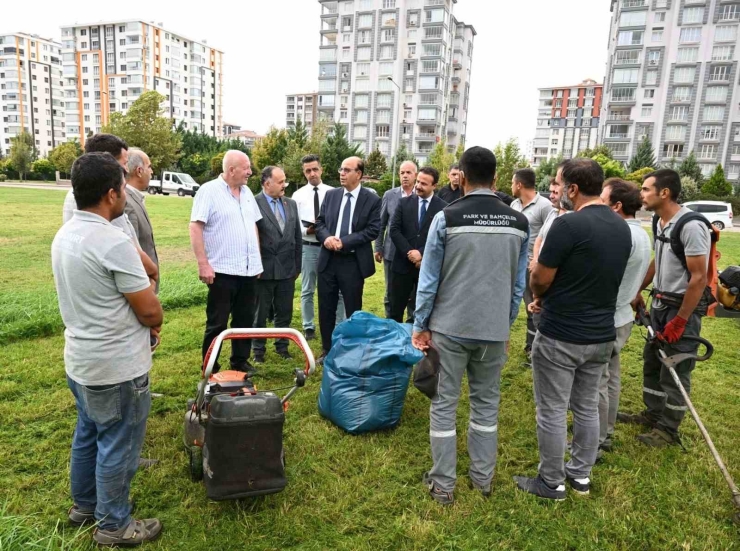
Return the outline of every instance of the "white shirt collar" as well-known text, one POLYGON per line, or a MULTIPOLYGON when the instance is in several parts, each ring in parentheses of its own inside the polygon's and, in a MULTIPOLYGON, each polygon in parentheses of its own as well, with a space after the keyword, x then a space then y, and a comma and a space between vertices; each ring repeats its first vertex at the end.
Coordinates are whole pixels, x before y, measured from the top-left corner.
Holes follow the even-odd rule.
MULTIPOLYGON (((353 199, 357 200, 359 196, 362 186, 360 183, 353 191, 349 192, 353 197, 353 199)), ((347 192, 345 188, 344 193, 345 197, 347 192)))
POLYGON ((127 192, 132 192, 136 194, 137 196, 143 200, 145 199, 145 195, 140 191, 131 185, 131 184, 127 183, 126 185, 127 189, 127 192))

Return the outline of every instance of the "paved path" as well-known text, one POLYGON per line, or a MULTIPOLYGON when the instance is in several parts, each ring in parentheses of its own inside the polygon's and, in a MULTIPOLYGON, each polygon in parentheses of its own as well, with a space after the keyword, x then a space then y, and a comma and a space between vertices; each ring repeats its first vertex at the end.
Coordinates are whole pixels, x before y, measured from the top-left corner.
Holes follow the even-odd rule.
POLYGON ((35 184, 13 183, 0 183, 0 187, 29 189, 58 190, 67 191, 71 188, 69 186, 65 186, 53 184, 35 184))

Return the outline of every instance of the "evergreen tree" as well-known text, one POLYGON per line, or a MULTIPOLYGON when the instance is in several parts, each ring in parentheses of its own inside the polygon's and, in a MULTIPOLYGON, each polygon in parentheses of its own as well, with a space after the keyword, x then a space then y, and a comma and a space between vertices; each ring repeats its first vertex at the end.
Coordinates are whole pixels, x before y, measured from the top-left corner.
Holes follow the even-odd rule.
POLYGON ((322 145, 321 158, 324 182, 330 185, 337 185, 339 181, 339 176, 338 172, 343 161, 347 158, 355 156, 363 158, 364 156, 356 145, 348 144, 346 126, 340 123, 335 123, 330 133, 322 145))
POLYGON ((555 157, 542 161, 535 170, 537 186, 538 191, 542 191, 546 192, 549 191, 550 179, 556 176, 558 166, 563 160, 562 154, 557 157, 555 157))
POLYGON ((697 161, 693 151, 691 151, 684 161, 678 166, 678 173, 683 177, 688 177, 692 179, 701 187, 704 179, 701 169, 697 161))
POLYGON ((255 174, 268 166, 276 166, 281 165, 287 153, 289 143, 288 138, 288 132, 284 129, 278 129, 272 126, 265 137, 257 141, 252 151, 252 169, 255 174))
POLYGON ((299 116, 296 121, 294 126, 288 129, 288 138, 289 142, 295 144, 296 147, 302 149, 307 145, 309 138, 308 132, 300 116, 299 116))
POLYGON ((448 173, 450 166, 456 162, 454 154, 448 151, 445 140, 441 140, 434 147, 427 160, 427 164, 439 171, 440 179, 439 177, 438 189, 449 182, 448 173))
POLYGON ((630 173, 636 172, 644 168, 655 168, 655 158, 652 144, 649 138, 645 135, 640 143, 634 156, 629 163, 627 171, 630 173))
POLYGON ((594 158, 600 154, 608 159, 613 159, 613 155, 611 150, 608 146, 604 145, 600 145, 595 148, 591 149, 586 149, 578 152, 577 157, 594 158))
POLYGON ((33 160, 33 139, 29 133, 24 130, 21 133, 11 139, 11 146, 9 158, 16 172, 18 172, 20 179, 23 180, 25 175, 30 171, 33 160))
POLYGON ((365 166, 365 175, 373 179, 380 179, 388 170, 385 157, 377 147, 376 147, 367 158, 365 166))
POLYGON ((718 164, 711 176, 703 185, 701 189, 703 194, 710 194, 719 197, 726 197, 732 195, 732 184, 726 180, 724 171, 722 165, 718 164))
POLYGON ((514 172, 519 169, 528 167, 529 164, 522 154, 517 139, 511 139, 504 143, 500 143, 493 149, 497 162, 497 181, 496 185, 497 189, 507 194, 511 194, 511 185, 514 172))

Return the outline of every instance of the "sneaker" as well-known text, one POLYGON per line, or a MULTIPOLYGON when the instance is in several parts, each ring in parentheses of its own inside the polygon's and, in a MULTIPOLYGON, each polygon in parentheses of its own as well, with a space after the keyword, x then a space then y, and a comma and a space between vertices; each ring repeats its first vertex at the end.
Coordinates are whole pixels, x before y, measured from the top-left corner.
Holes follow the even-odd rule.
POLYGON ((315 330, 313 329, 306 329, 304 332, 305 339, 308 341, 315 339, 315 330))
POLYGON ((75 503, 68 511, 68 516, 69 524, 76 527, 80 527, 89 523, 95 523, 94 511, 84 511, 80 509, 75 503))
POLYGON ((584 478, 578 478, 566 477, 566 480, 571 487, 574 492, 579 495, 589 495, 590 491, 590 480, 588 477, 584 478))
POLYGON ((472 489, 479 492, 486 498, 490 497, 492 493, 492 487, 491 483, 485 485, 481 485, 477 483, 471 479, 470 484, 472 489))
POLYGON ((278 350, 280 351, 276 351, 277 355, 284 359, 292 359, 293 357, 291 353, 287 350, 278 350))
POLYGON ((635 414, 631 414, 619 412, 617 414, 617 421, 628 424, 632 424, 641 425, 651 428, 655 428, 655 421, 654 421, 648 417, 645 411, 635 414))
POLYGON ((539 497, 556 501, 564 501, 566 497, 566 491, 564 483, 554 488, 546 484, 544 480, 539 475, 535 478, 531 478, 522 476, 517 476, 513 477, 517 485, 518 489, 539 497))
POLYGON ((442 505, 451 505, 454 501, 453 492, 446 492, 439 488, 429 476, 427 471, 423 476, 423 482, 428 488, 430 496, 438 503, 442 505))
POLYGON ((660 429, 654 428, 651 432, 639 435, 636 438, 642 443, 650 447, 659 448, 663 448, 680 443, 677 438, 660 429))
POLYGON ((157 519, 146 519, 140 520, 132 519, 131 523, 127 526, 118 530, 113 531, 96 529, 93 534, 93 539, 99 546, 114 547, 135 547, 145 542, 155 540, 161 533, 163 527, 161 522, 157 519))
POLYGON ((259 354, 255 353, 254 358, 253 360, 255 364, 264 364, 265 362, 265 358, 264 354, 259 354))

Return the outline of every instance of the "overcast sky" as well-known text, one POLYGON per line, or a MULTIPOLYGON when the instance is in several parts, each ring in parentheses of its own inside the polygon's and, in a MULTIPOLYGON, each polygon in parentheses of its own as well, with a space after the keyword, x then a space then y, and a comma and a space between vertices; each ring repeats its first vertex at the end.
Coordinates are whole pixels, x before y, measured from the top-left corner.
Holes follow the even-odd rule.
MULTIPOLYGON (((238 3, 213 0, 202 2, 131 0, 120 2, 102 2, 98 0, 78 0, 71 2, 40 0, 32 4, 4 1, 0 22, 0 34, 22 31, 60 40, 60 25, 116 19, 139 19, 163 23, 165 28, 197 40, 206 39, 209 44, 224 51, 224 120, 264 134, 271 125, 285 126, 285 94, 317 90, 320 5, 317 0, 247 0, 238 3)), ((539 87, 570 86, 590 77, 602 83, 604 77, 610 16, 609 0, 459 0, 453 11, 458 19, 475 26, 478 33, 474 48, 467 144, 492 147, 498 142, 516 136, 522 148, 534 137, 539 87)))

